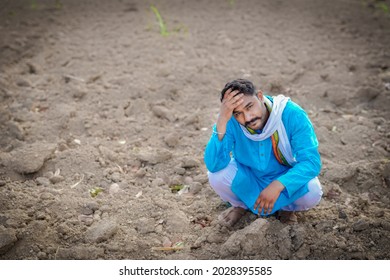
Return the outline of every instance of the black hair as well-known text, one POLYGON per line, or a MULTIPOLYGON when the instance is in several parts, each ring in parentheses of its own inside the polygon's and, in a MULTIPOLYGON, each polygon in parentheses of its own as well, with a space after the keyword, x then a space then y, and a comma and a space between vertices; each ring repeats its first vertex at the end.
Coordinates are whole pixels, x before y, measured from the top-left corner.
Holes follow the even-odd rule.
POLYGON ((220 99, 222 103, 222 101, 226 92, 228 89, 232 89, 232 91, 237 90, 245 95, 252 95, 252 96, 256 95, 256 89, 252 82, 248 81, 250 80, 242 79, 236 79, 226 84, 224 88, 221 92, 221 97, 220 99))

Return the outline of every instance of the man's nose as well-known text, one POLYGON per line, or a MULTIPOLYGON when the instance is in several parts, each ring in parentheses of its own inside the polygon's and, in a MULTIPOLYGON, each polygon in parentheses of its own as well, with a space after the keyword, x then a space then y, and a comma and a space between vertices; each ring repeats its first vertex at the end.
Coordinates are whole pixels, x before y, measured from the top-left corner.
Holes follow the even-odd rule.
POLYGON ((251 120, 251 115, 249 113, 245 112, 244 113, 245 122, 247 122, 251 120))

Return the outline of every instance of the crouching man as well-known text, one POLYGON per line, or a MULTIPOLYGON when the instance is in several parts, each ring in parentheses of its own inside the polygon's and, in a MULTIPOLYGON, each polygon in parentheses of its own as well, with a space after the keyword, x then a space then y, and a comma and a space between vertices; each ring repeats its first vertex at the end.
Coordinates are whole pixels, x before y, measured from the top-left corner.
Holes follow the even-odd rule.
POLYGON ((282 222, 293 223, 297 221, 294 211, 305 211, 311 209, 320 202, 322 195, 321 185, 317 177, 321 168, 321 162, 318 150, 318 141, 312 125, 306 113, 302 108, 287 97, 280 95, 272 97, 264 95, 261 90, 256 90, 252 82, 244 79, 238 79, 226 84, 221 93, 221 103, 219 115, 216 123, 213 128, 213 132, 205 150, 204 158, 208 173, 210 185, 223 200, 229 202, 232 206, 223 212, 219 218, 221 223, 227 226, 233 226, 245 214, 248 209, 254 213, 265 216, 277 213, 282 222))

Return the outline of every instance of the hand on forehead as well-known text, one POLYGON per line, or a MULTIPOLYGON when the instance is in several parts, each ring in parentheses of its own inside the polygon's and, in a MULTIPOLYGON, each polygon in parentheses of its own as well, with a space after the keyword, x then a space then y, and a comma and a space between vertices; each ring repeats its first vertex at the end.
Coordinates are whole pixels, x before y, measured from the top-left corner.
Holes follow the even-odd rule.
POLYGON ((241 93, 240 92, 238 89, 230 88, 226 91, 226 92, 224 96, 224 99, 227 99, 232 98, 241 93))

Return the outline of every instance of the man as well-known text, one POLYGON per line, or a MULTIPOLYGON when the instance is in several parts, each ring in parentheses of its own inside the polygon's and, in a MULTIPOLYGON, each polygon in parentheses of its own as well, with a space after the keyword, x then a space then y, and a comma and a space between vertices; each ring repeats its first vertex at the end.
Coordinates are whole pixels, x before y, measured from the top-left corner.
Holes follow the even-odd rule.
POLYGON ((261 90, 257 91, 251 81, 239 79, 226 84, 221 93, 221 106, 217 122, 213 128, 213 133, 206 147, 204 158, 208 173, 210 185, 223 200, 229 202, 232 206, 221 214, 219 218, 222 224, 231 227, 249 210, 256 214, 263 215, 268 215, 278 212, 281 222, 292 223, 296 222, 294 211, 305 211, 317 205, 321 199, 322 191, 320 183, 317 177, 321 168, 320 156, 318 152, 318 142, 312 125, 305 111, 295 103, 282 95, 272 97, 263 95, 261 90))

